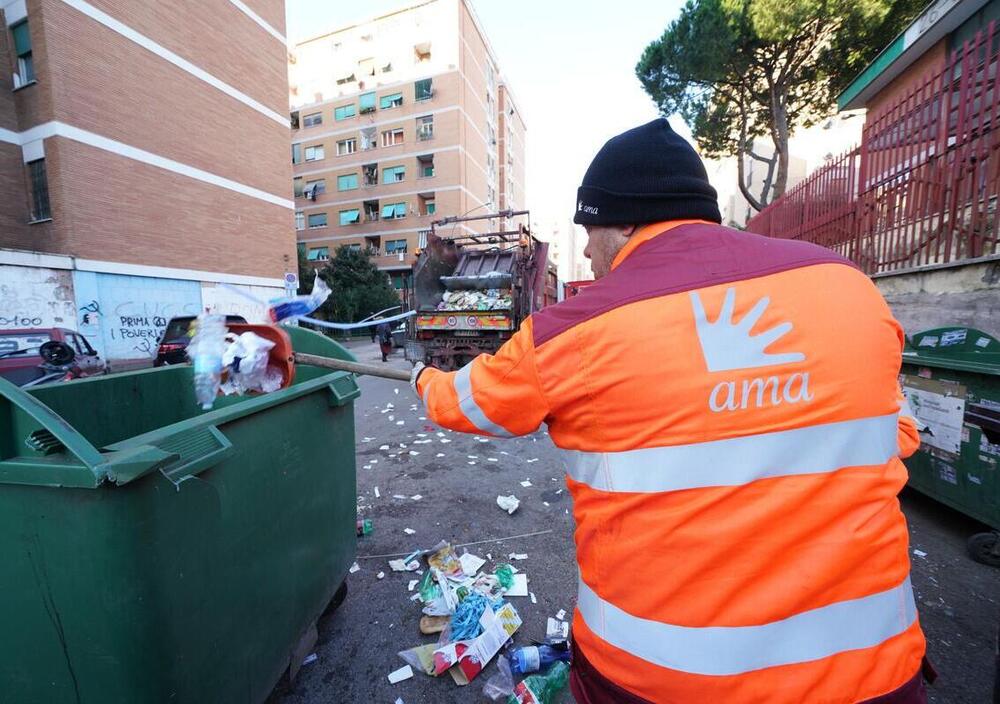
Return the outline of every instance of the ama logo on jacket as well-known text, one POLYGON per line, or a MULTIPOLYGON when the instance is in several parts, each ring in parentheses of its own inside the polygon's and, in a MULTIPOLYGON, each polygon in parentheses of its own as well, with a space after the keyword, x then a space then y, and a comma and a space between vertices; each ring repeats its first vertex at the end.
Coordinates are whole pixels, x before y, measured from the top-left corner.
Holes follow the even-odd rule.
MULTIPOLYGON (((793 329, 793 323, 785 321, 755 335, 750 335, 754 325, 760 320, 770 303, 769 296, 762 296, 738 322, 733 320, 736 298, 736 287, 728 287, 721 310, 714 321, 709 320, 703 303, 697 291, 690 292, 697 334, 708 372, 712 374, 748 369, 786 365, 806 361, 805 353, 791 351, 771 352, 766 351, 793 329)), ((748 379, 719 381, 713 388, 708 399, 710 409, 714 412, 734 411, 788 403, 810 402, 814 397, 809 390, 809 372, 796 372, 786 376, 776 374, 748 379)))

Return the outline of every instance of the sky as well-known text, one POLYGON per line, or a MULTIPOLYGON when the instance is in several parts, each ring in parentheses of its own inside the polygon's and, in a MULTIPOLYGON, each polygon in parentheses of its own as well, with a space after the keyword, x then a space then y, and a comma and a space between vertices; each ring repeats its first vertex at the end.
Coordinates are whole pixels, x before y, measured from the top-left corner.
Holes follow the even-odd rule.
MULTIPOLYGON (((633 70, 644 48, 663 33, 669 22, 679 14, 684 0, 630 0, 620 3, 571 0, 472 0, 474 6, 527 125, 526 189, 531 218, 546 228, 556 222, 565 232, 574 213, 576 190, 593 155, 612 136, 657 117, 657 109, 636 78, 633 70)), ((360 2, 321 0, 286 0, 288 38, 290 43, 348 24, 376 16, 408 4, 400 0, 368 0, 360 2)), ((691 133, 678 118, 671 118, 671 125, 687 138, 691 133)))

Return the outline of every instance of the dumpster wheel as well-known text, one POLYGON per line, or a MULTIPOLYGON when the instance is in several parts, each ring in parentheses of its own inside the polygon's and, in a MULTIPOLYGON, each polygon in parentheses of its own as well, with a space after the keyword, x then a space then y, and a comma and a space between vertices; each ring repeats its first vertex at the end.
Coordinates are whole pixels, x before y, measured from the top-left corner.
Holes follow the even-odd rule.
POLYGON ((967 549, 971 558, 978 562, 995 567, 1000 567, 1000 533, 996 532, 984 532, 972 535, 968 540, 967 549))

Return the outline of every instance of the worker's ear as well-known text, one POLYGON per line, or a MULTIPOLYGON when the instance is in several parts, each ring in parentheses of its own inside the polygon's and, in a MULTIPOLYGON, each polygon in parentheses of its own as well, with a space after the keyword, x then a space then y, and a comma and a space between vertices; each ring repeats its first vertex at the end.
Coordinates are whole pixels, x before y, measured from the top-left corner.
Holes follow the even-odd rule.
POLYGON ((623 237, 630 238, 638 229, 638 225, 633 225, 626 228, 622 233, 623 237))

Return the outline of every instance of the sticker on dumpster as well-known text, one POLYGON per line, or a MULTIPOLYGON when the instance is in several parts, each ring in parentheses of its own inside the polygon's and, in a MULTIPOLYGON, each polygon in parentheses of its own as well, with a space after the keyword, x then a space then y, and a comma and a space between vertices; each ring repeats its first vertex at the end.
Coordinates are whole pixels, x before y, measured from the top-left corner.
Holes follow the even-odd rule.
POLYGON ((966 389, 962 385, 917 377, 910 375, 904 375, 903 390, 915 417, 923 444, 955 455, 959 454, 963 437, 966 389))
POLYGON ((921 339, 919 343, 919 347, 937 347, 939 338, 935 336, 926 336, 921 339))
POLYGON ((975 345, 979 347, 986 347, 990 345, 991 338, 987 337, 981 337, 976 341, 975 345))
POLYGON ((932 463, 938 473, 940 479, 954 485, 958 485, 956 469, 948 463, 938 458, 933 458, 932 463))
POLYGON ((958 329, 943 332, 940 339, 940 346, 943 347, 956 345, 965 341, 967 337, 968 331, 967 329, 958 329))

